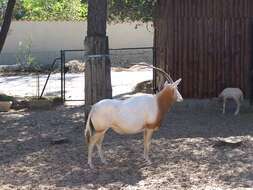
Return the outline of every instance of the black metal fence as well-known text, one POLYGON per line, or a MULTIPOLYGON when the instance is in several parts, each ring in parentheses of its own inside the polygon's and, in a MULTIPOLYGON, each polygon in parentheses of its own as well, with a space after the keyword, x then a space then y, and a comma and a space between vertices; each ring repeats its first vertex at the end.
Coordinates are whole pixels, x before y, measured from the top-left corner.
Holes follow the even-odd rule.
MULTIPOLYGON (((85 73, 85 63, 87 59, 94 58, 101 58, 101 56, 107 56, 110 58, 112 67, 116 67, 119 71, 121 67, 122 68, 127 68, 134 64, 138 65, 136 64, 143 62, 153 65, 154 63, 154 56, 153 47, 141 47, 137 48, 122 48, 110 49, 110 55, 87 55, 87 51, 82 49, 78 49, 60 50, 60 57, 55 59, 52 64, 48 75, 42 90, 40 97, 46 96, 49 94, 54 94, 54 96, 60 96, 63 101, 85 101, 84 89, 85 87, 84 75, 85 73), (45 93, 48 85, 50 84, 50 80, 51 74, 58 68, 59 70, 59 64, 57 68, 57 61, 60 61, 60 89, 52 89, 55 92, 45 93), (74 92, 77 96, 73 97, 72 96, 74 92), (76 85, 77 88, 73 88, 73 85, 76 85), (73 92, 74 89, 79 91, 73 92)), ((59 88, 59 85, 56 86, 59 88)), ((59 79, 55 82, 59 81, 59 79)))

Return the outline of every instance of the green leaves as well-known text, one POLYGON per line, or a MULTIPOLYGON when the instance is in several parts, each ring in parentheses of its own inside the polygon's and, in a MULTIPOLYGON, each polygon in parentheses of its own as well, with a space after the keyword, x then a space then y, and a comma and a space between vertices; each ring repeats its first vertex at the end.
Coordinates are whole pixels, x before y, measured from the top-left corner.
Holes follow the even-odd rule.
POLYGON ((14 97, 3 94, 0 94, 0 101, 13 101, 14 99, 14 97))
POLYGON ((0 27, 2 24, 3 20, 5 11, 7 4, 7 0, 0 0, 0 27))
POLYGON ((32 47, 32 42, 31 38, 29 38, 23 42, 21 40, 19 43, 18 49, 17 53, 16 58, 17 63, 20 65, 23 70, 31 69, 36 70, 40 70, 40 66, 36 60, 32 55, 31 49, 32 47))
POLYGON ((153 17, 154 7, 156 0, 110 0, 108 1, 109 13, 109 20, 112 21, 120 22, 127 21, 138 21, 145 22, 152 21, 153 17))
POLYGON ((48 21, 53 20, 63 20, 67 21, 74 20, 83 20, 86 18, 87 14, 87 4, 83 4, 80 0, 71 0, 73 1, 65 0, 20 0, 22 3, 25 14, 21 19, 24 20, 48 21))
MULTIPOLYGON (((87 0, 17 0, 15 7, 14 14, 14 18, 18 20, 44 21, 60 20, 71 21, 77 21, 86 20, 87 16, 88 10, 87 0)), ((153 20, 153 14, 156 0, 108 0, 108 20, 112 22, 136 21, 147 22, 153 20)), ((5 9, 5 7, 7 0, 0 0, 0 24, 1 22, 1 17, 2 13, 5 9)))

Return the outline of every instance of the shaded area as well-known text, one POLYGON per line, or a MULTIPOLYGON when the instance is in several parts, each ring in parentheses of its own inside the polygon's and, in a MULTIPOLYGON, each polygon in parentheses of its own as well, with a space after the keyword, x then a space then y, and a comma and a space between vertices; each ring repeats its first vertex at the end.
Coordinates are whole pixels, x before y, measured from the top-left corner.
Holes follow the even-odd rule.
POLYGON ((129 189, 135 187, 142 189, 165 189, 169 187, 173 189, 198 189, 209 186, 217 186, 232 189, 238 187, 252 187, 253 183, 252 171, 253 153, 253 132, 252 123, 253 113, 244 108, 239 116, 235 117, 231 114, 222 115, 218 107, 212 106, 188 106, 187 100, 184 105, 177 105, 167 116, 160 130, 156 132, 152 141, 151 153, 152 165, 148 165, 144 162, 142 134, 132 135, 119 135, 110 130, 106 135, 104 145, 105 155, 109 163, 108 167, 102 164, 96 153, 94 157, 95 170, 89 170, 87 163, 87 147, 84 143, 83 133, 84 123, 84 107, 59 107, 53 110, 45 111, 0 113, 0 188, 15 189, 22 187, 37 189, 42 189, 46 186, 50 189, 77 189, 81 188, 94 189, 101 187, 108 189, 129 189), (239 146, 234 148, 228 147, 213 147, 218 138, 231 136, 240 139, 243 143, 239 146), (52 145, 52 139, 68 139, 65 143, 52 145))

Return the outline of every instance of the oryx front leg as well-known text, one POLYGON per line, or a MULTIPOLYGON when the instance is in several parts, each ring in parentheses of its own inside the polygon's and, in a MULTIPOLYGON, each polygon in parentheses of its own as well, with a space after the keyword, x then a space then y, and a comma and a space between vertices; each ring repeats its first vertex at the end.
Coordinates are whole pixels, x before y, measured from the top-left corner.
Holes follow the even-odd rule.
POLYGON ((151 163, 151 162, 149 158, 149 153, 151 141, 152 133, 153 135, 154 130, 150 129, 145 129, 144 134, 144 158, 150 165, 151 163))
MULTIPOLYGON (((104 133, 99 132, 101 133, 96 133, 92 136, 90 137, 90 141, 88 145, 88 166, 89 164, 90 168, 94 168, 94 165, 92 163, 92 155, 95 143, 96 145, 97 143, 101 138, 103 135, 104 137, 104 133)), ((100 150, 101 152, 101 149, 100 150)))
POLYGON ((226 98, 224 98, 223 101, 223 112, 221 113, 225 114, 225 110, 226 102, 226 98))

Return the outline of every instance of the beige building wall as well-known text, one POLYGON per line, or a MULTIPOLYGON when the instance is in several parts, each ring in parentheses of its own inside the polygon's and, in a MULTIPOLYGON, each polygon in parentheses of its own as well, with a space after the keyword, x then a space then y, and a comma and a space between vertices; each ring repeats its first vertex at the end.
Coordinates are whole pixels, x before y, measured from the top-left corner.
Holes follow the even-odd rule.
MULTIPOLYGON (((87 26, 86 22, 39 22, 17 21, 13 21, 11 25, 9 33, 2 53, 0 56, 0 65, 11 64, 16 64, 16 58, 19 42, 25 43, 29 39, 31 40, 32 46, 31 50, 34 57, 41 63, 46 64, 50 64, 54 58, 59 56, 59 51, 62 49, 83 49, 83 42, 86 34, 87 26)), ((136 28, 137 23, 123 23, 121 24, 112 24, 108 25, 107 30, 107 34, 109 37, 109 44, 110 48, 138 47, 153 46, 153 29, 151 25, 142 24, 136 28)), ((80 52, 79 55, 70 55, 74 57, 82 56, 80 52)))

